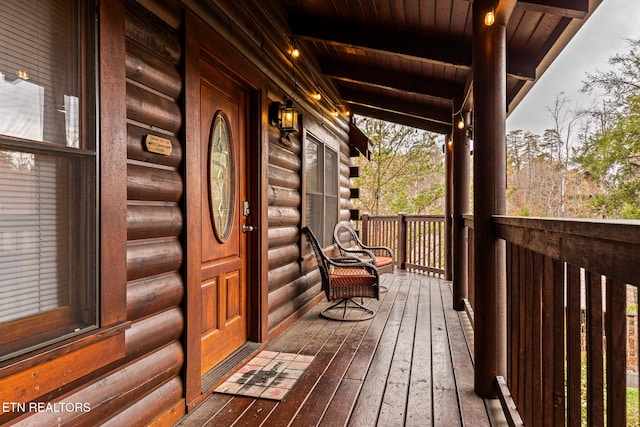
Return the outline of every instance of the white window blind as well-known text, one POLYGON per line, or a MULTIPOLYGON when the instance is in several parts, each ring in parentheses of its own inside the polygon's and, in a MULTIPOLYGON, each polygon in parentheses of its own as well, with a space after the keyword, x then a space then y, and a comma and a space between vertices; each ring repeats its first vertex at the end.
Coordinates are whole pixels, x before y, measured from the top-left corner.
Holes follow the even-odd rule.
POLYGON ((69 282, 66 243, 69 237, 67 220, 69 213, 61 188, 66 188, 66 163, 51 156, 5 150, 0 152, 0 272, 0 322, 9 321, 54 309, 69 304, 68 286, 69 282))

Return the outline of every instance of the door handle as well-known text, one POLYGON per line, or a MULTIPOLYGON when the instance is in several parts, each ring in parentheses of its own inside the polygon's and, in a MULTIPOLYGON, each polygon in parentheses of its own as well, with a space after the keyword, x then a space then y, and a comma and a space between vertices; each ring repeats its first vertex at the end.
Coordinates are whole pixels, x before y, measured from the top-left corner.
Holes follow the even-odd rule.
POLYGON ((246 233, 252 232, 254 229, 253 225, 245 224, 243 226, 243 232, 246 233))

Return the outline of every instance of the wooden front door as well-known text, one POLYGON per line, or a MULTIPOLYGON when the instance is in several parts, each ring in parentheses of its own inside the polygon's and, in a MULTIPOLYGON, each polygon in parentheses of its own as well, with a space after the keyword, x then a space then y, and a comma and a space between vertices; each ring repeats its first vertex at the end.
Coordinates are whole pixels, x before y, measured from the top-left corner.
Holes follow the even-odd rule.
POLYGON ((249 98, 246 90, 214 66, 200 59, 200 143, 199 151, 200 205, 200 227, 201 253, 199 265, 199 278, 201 330, 200 336, 201 376, 248 340, 247 310, 247 233, 251 227, 246 223, 249 212, 246 182, 247 103, 249 98))

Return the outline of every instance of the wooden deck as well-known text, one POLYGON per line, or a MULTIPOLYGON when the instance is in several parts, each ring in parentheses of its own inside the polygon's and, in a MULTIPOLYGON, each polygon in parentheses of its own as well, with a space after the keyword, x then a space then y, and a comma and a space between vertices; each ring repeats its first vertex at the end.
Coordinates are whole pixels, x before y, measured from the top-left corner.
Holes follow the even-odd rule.
POLYGON ((383 280, 388 289, 378 301, 372 300, 366 304, 378 311, 373 319, 360 322, 340 322, 327 320, 319 316, 319 311, 328 304, 325 300, 268 346, 266 350, 315 355, 315 360, 285 399, 280 401, 233 396, 215 393, 199 407, 180 422, 179 426, 345 426, 475 426, 505 425, 496 401, 484 401, 473 392, 472 331, 465 314, 452 310, 452 296, 449 283, 430 276, 398 272, 393 275, 384 275, 383 280))

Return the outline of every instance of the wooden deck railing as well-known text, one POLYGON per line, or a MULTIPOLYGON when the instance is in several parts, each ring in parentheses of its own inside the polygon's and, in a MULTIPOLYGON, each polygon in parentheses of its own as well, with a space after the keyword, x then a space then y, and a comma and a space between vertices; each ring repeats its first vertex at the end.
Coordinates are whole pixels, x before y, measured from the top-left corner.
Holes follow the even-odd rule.
POLYGON ((505 385, 512 396, 524 424, 528 426, 543 425, 566 426, 615 426, 638 425, 638 401, 634 403, 635 414, 627 419, 627 371, 638 371, 637 360, 634 367, 627 360, 627 312, 632 311, 637 316, 637 286, 640 282, 640 223, 494 217, 496 234, 507 242, 507 376, 505 385))
POLYGON ((420 272, 440 275, 444 275, 445 251, 445 232, 444 215, 410 215, 402 214, 395 216, 370 216, 363 213, 361 224, 361 238, 365 244, 388 246, 393 250, 396 264, 399 268, 415 272, 420 272))

